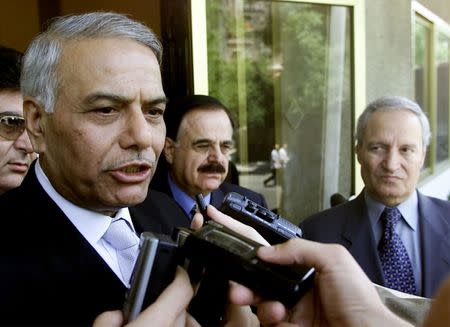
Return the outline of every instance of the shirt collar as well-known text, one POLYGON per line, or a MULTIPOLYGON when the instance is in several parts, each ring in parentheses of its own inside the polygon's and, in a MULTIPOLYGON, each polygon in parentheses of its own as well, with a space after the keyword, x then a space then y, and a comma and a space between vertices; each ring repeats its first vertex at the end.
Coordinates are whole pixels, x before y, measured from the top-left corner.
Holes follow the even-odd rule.
MULTIPOLYGON (((418 216, 419 218, 418 209, 418 200, 417 191, 414 191, 404 202, 400 203, 397 207, 402 215, 403 219, 408 225, 411 229, 415 231, 418 225, 418 216)), ((365 201, 367 206, 369 218, 372 226, 377 224, 384 209, 385 205, 371 198, 366 190, 364 193, 365 201)))
MULTIPOLYGON (((56 191, 43 171, 38 158, 35 167, 35 171, 38 181, 50 197, 66 215, 72 223, 79 231, 90 243, 94 243, 98 242, 106 231, 113 219, 111 217, 83 208, 76 205, 64 198, 56 191)), ((120 209, 116 214, 115 217, 120 217, 127 221, 131 227, 133 231, 135 231, 128 208, 125 207, 120 209)))
MULTIPOLYGON (((193 207, 196 203, 196 201, 190 196, 181 189, 173 180, 170 175, 170 173, 168 173, 168 183, 174 199, 182 208, 187 215, 190 216, 190 213, 193 207)), ((211 194, 210 192, 208 195, 204 196, 204 199, 205 203, 210 204, 211 194)))

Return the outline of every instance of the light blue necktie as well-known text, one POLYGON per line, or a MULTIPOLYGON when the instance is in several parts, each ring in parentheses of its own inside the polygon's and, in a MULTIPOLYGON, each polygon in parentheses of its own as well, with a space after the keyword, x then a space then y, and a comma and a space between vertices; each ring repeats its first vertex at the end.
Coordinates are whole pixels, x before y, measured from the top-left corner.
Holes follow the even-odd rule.
POLYGON ((378 247, 381 264, 385 280, 385 286, 403 292, 411 294, 416 294, 417 292, 412 265, 406 249, 398 234, 395 231, 395 227, 402 217, 401 213, 396 207, 392 208, 386 207, 381 216, 384 233, 378 247))
POLYGON ((138 253, 139 239, 135 233, 132 230, 127 221, 121 218, 113 220, 102 238, 111 245, 116 251, 119 267, 124 280, 129 284, 131 275, 138 253))

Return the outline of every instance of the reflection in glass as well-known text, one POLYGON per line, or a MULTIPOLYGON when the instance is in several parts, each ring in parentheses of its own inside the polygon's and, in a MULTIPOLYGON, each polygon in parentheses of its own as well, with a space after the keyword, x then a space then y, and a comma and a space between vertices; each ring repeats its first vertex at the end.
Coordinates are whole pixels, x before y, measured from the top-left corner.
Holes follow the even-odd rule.
POLYGON ((437 162, 445 161, 449 159, 449 153, 448 149, 449 139, 449 67, 449 38, 439 32, 437 41, 436 62, 437 90, 437 133, 436 142, 437 150, 436 148, 437 162))
POLYGON ((349 197, 351 191, 352 171, 352 126, 351 49, 352 45, 351 28, 351 10, 346 6, 318 5, 305 3, 269 1, 219 0, 206 2, 207 10, 209 94, 218 98, 234 112, 238 119, 239 126, 236 138, 236 151, 234 159, 240 172, 240 184, 263 194, 268 201, 270 209, 278 209, 279 213, 296 222, 311 214, 329 206, 330 196, 337 191, 349 197), (264 186, 263 180, 271 174, 270 158, 275 144, 286 147, 288 162, 276 169, 277 178, 274 186, 264 186))
MULTIPOLYGON (((430 119, 429 102, 430 104, 429 93, 429 56, 431 36, 430 35, 431 31, 429 25, 424 22, 417 20, 415 24, 415 63, 414 67, 415 81, 415 99, 430 119)), ((431 165, 430 147, 428 147, 425 161, 423 169, 428 169, 431 165)))

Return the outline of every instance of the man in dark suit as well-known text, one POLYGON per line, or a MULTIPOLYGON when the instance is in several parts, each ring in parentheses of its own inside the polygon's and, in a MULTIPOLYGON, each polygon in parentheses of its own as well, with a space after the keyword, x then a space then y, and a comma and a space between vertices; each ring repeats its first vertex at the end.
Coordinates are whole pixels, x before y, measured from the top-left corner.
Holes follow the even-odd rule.
MULTIPOLYGON (((166 100, 162 87, 160 70, 161 46, 155 35, 145 26, 122 15, 111 13, 89 13, 84 15, 67 16, 55 21, 31 42, 24 59, 21 83, 27 129, 33 147, 39 155, 21 186, 3 194, 0 198, 3 225, 0 240, 0 287, 1 325, 45 325, 72 326, 89 325, 101 311, 121 308, 138 248, 138 233, 145 229, 170 234, 174 226, 187 226, 183 214, 172 200, 164 194, 152 191, 147 198, 148 186, 164 144, 165 130, 163 116, 166 100), (124 250, 113 242, 125 234, 133 243, 124 250), (134 207, 147 197, 146 202, 138 207, 134 207), (126 250, 131 257, 127 258, 122 254, 126 250), (106 238, 111 232, 115 237, 106 238)), ((171 307, 154 313, 165 316, 171 307)), ((186 315, 184 311, 169 314, 186 315)))
POLYGON ((22 57, 21 53, 11 48, 0 46, 0 195, 12 188, 16 187, 21 184, 28 170, 31 163, 36 157, 25 129, 25 122, 23 116, 23 108, 22 104, 23 100, 20 91, 20 70, 22 57))
POLYGON ((264 197, 260 194, 240 186, 224 182, 228 172, 229 162, 229 156, 234 148, 233 141, 234 122, 228 109, 219 101, 211 96, 201 95, 190 95, 171 101, 167 105, 164 117, 167 128, 167 134, 163 152, 165 157, 160 159, 157 170, 149 188, 166 193, 176 201, 184 211, 189 220, 195 210, 195 195, 201 193, 204 197, 207 203, 219 209, 225 196, 229 192, 236 192, 241 194, 261 205, 267 207, 264 197))
MULTIPOLYGON (((1 324, 50 325, 89 325, 98 314, 106 310, 118 309, 122 307, 127 286, 111 269, 106 262, 79 230, 72 223, 62 209, 56 204, 39 183, 35 173, 35 164, 20 187, 3 195, 0 200, 3 211, 3 217, 7 219, 2 227, 1 272, 2 279, 0 300, 3 314, 0 320, 1 324)), ((159 192, 151 191, 145 203, 146 208, 129 208, 131 219, 137 234, 147 230, 169 234, 174 226, 185 226, 183 215, 170 198, 159 192)))
POLYGON ((430 138, 430 130, 427 117, 416 103, 403 97, 383 97, 369 104, 358 120, 356 139, 356 152, 365 186, 357 198, 314 215, 308 218, 300 224, 305 238, 326 243, 339 243, 345 246, 356 259, 370 279, 375 283, 406 292, 429 297, 433 296, 438 286, 450 271, 450 202, 422 195, 416 188, 430 138))

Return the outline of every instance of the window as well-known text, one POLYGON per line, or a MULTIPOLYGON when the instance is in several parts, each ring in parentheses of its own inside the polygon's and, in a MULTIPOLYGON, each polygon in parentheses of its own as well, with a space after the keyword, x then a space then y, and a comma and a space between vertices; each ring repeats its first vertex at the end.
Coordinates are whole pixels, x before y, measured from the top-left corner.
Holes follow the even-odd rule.
POLYGON ((329 206, 330 196, 337 191, 347 196, 353 192, 353 121, 355 97, 353 88, 354 78, 354 62, 353 7, 344 5, 312 4, 299 1, 282 1, 219 0, 205 2, 207 46, 207 60, 201 67, 207 67, 207 92, 219 99, 236 115, 239 127, 236 132, 237 151, 231 156, 240 173, 240 184, 263 194, 269 202, 270 209, 277 209, 279 213, 293 220, 299 220, 329 206), (286 166, 276 170, 276 183, 263 183, 271 174, 270 154, 276 144, 280 146, 286 144, 289 160, 286 166))
POLYGON ((449 152, 448 148, 449 142, 449 78, 450 75, 449 70, 449 60, 450 56, 449 47, 450 41, 449 37, 440 32, 438 35, 436 51, 436 74, 437 84, 436 88, 437 94, 436 102, 437 108, 437 125, 436 148, 437 163, 445 161, 449 159, 449 152))
MULTIPOLYGON (((415 86, 415 99, 427 115, 432 125, 432 119, 430 107, 431 107, 430 82, 431 76, 430 62, 431 54, 430 55, 431 47, 431 40, 432 36, 431 31, 431 24, 427 21, 417 16, 415 24, 415 64, 414 68, 415 86)), ((432 156, 431 152, 432 146, 430 146, 427 151, 426 160, 423 169, 428 170, 430 169, 432 156)))
POLYGON ((413 7, 415 11, 414 36, 414 48, 415 58, 414 62, 415 94, 415 98, 418 103, 428 115, 432 131, 432 140, 428 149, 426 162, 424 166, 424 176, 435 174, 449 165, 449 123, 450 101, 449 96, 450 88, 449 84, 450 32, 450 26, 418 3, 413 1, 413 7))

